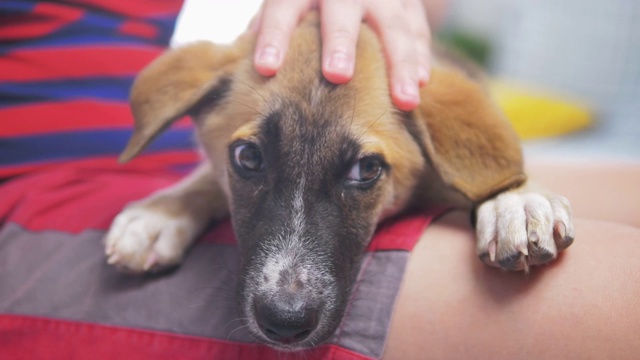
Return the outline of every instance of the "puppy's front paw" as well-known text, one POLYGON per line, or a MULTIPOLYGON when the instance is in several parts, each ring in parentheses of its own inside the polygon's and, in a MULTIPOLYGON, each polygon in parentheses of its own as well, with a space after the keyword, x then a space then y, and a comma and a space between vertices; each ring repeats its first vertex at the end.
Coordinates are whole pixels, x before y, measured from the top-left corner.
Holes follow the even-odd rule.
POLYGON ((481 260, 489 265, 511 270, 523 270, 528 271, 530 265, 537 265, 546 263, 554 259, 558 253, 572 244, 574 237, 574 231, 569 201, 565 198, 555 194, 544 192, 527 192, 520 189, 503 193, 492 199, 485 202, 478 208, 477 217, 478 254, 481 260))
POLYGON ((135 206, 124 209, 115 219, 109 231, 104 239, 107 262, 124 271, 133 272, 156 272, 179 264, 187 248, 197 233, 196 227, 188 217, 172 216, 159 211, 141 206, 135 206))

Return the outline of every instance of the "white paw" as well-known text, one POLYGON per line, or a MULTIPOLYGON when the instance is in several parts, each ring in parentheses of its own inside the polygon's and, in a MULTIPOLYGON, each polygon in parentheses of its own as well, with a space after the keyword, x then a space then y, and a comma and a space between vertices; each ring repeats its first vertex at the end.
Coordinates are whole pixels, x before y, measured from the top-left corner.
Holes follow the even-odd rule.
POLYGON ((523 270, 528 271, 530 265, 537 265, 546 263, 554 259, 558 253, 572 244, 574 237, 574 231, 569 201, 564 197, 549 192, 528 192, 520 190, 515 190, 503 193, 484 203, 478 208, 477 217, 478 254, 481 260, 489 265, 511 270, 523 270))
POLYGON ((125 209, 116 217, 104 239, 107 262, 122 270, 130 272, 156 272, 179 264, 186 250, 192 241, 197 235, 197 228, 191 220, 187 217, 172 216, 156 210, 146 208, 142 206, 134 206, 125 209))

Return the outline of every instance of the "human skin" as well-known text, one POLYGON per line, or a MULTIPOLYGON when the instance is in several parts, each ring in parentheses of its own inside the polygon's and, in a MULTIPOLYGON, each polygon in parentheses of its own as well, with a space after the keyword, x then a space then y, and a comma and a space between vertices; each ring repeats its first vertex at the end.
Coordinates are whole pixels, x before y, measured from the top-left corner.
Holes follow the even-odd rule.
POLYGON ((417 107, 420 100, 418 87, 428 83, 430 71, 430 51, 431 29, 429 24, 438 26, 445 16, 448 0, 361 0, 357 1, 333 0, 306 0, 293 2, 285 0, 265 0, 261 8, 249 28, 257 33, 254 62, 257 72, 265 76, 272 76, 276 74, 286 54, 289 40, 294 28, 308 11, 319 9, 322 29, 323 49, 322 71, 326 79, 336 84, 347 83, 353 75, 355 60, 355 47, 361 22, 365 21, 375 30, 381 40, 388 65, 391 99, 400 110, 409 111, 417 107))
POLYGON ((427 230, 412 252, 394 314, 384 358, 389 359, 570 359, 636 359, 640 353, 640 263, 633 254, 640 253, 640 229, 627 223, 627 219, 636 222, 639 212, 637 186, 628 186, 640 183, 640 166, 601 164, 595 166, 536 163, 530 170, 542 184, 552 182, 551 189, 560 193, 568 193, 574 204, 576 237, 575 243, 554 262, 549 265, 533 268, 530 274, 511 273, 488 267, 476 258, 474 233, 466 213, 452 212, 434 222, 427 230), (623 195, 635 198, 635 205, 623 204, 622 212, 610 211, 616 204, 612 199, 623 195), (593 216, 597 218, 601 216, 607 220, 586 219, 579 216, 593 216), (590 174, 588 181, 583 177, 590 174))
POLYGON ((589 160, 571 159, 551 161, 547 159, 534 159, 528 161, 528 171, 530 178, 547 188, 551 189, 567 197, 572 202, 575 217, 624 224, 640 228, 640 175, 640 162, 636 162, 620 160, 589 160))

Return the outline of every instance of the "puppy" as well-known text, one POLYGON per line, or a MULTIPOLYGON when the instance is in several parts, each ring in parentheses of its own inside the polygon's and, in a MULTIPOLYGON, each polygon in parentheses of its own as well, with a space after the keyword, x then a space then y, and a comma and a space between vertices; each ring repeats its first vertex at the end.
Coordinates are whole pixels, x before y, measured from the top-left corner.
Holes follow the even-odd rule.
POLYGON ((491 101, 484 86, 446 60, 436 59, 429 85, 421 90, 421 106, 413 112, 399 112, 391 103, 382 49, 374 33, 364 25, 360 32, 354 78, 340 87, 327 82, 321 74, 321 47, 317 15, 308 16, 295 32, 283 67, 273 79, 259 76, 252 68, 253 39, 247 34, 228 47, 201 42, 166 52, 136 78, 130 99, 136 123, 134 133, 120 160, 129 161, 175 120, 187 114, 192 117, 205 160, 195 171, 179 183, 128 206, 118 215, 105 239, 108 263, 135 272, 156 271, 179 264, 189 246, 211 221, 231 215, 240 255, 238 302, 249 329, 258 340, 279 349, 292 350, 310 347, 328 339, 340 322, 361 257, 379 222, 408 208, 445 204, 474 211, 479 258, 486 264, 510 270, 527 270, 529 266, 548 262, 574 241, 570 206, 565 198, 533 187, 526 181, 518 138, 491 101))

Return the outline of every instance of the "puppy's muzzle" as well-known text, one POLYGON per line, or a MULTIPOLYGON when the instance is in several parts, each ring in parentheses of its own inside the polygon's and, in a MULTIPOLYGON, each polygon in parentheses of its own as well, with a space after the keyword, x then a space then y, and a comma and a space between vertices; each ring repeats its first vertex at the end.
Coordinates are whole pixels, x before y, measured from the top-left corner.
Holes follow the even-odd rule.
POLYGON ((318 322, 318 308, 305 299, 304 295, 294 292, 282 290, 266 298, 267 297, 257 297, 254 302, 255 319, 262 333, 269 339, 275 342, 285 345, 289 345, 304 341, 317 328, 318 322))

